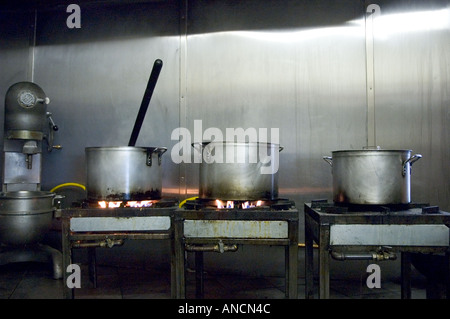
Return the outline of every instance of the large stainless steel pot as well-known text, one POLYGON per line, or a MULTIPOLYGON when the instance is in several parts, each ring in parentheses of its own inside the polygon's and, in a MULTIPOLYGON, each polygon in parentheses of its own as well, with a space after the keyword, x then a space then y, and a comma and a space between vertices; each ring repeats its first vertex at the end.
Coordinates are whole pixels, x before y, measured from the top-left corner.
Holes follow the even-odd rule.
POLYGON ((278 177, 279 153, 283 148, 277 144, 267 143, 245 143, 221 141, 215 141, 198 144, 193 144, 194 148, 199 145, 203 160, 200 164, 199 198, 230 200, 245 200, 276 199, 278 196, 278 177))
POLYGON ((332 157, 325 156, 324 159, 332 166, 333 184, 333 199, 335 203, 358 204, 372 204, 376 205, 391 204, 407 204, 411 202, 410 185, 411 165, 423 156, 419 154, 411 156, 411 150, 385 150, 379 149, 347 150, 336 151, 332 152, 332 157))
POLYGON ((89 147, 85 149, 86 160, 87 178, 86 187, 88 200, 93 201, 100 201, 104 200, 115 201, 140 200, 157 199, 161 198, 162 188, 162 175, 161 156, 168 149, 161 147, 140 147, 121 146, 117 147, 89 147))
POLYGON ((55 200, 63 197, 52 192, 38 191, 15 191, 0 194, 0 243, 11 245, 24 245, 41 241, 50 228, 56 209, 55 200))

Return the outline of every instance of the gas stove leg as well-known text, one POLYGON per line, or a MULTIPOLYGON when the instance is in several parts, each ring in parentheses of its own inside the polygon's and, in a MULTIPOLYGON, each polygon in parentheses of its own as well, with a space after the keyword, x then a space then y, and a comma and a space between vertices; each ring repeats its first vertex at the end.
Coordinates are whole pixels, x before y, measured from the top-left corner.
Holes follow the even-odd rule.
POLYGON ((402 252, 401 255, 401 298, 404 299, 411 299, 411 254, 407 252, 402 252))
POLYGON ((186 256, 185 245, 183 237, 183 219, 179 218, 175 218, 174 223, 174 248, 175 280, 175 298, 180 299, 186 299, 186 283, 185 279, 186 263, 186 256))
POLYGON ((94 288, 97 288, 97 276, 96 257, 96 248, 94 247, 89 247, 88 250, 88 258, 89 276, 90 280, 92 283, 94 288))
POLYGON ((290 220, 289 225, 289 237, 290 241, 289 246, 286 246, 286 252, 285 250, 286 260, 286 281, 285 285, 286 295, 289 299, 298 299, 298 289, 297 285, 298 271, 298 222, 290 220))
POLYGON ((330 254, 328 250, 330 239, 330 225, 324 225, 320 227, 319 234, 319 299, 329 299, 329 281, 330 273, 329 275, 330 265, 330 254))
POLYGON ((298 295, 297 278, 298 270, 297 272, 298 262, 297 258, 298 246, 297 241, 294 248, 294 244, 290 244, 289 246, 285 246, 285 296, 290 299, 297 299, 298 295))
POLYGON ((290 278, 290 266, 289 262, 290 262, 289 250, 290 246, 284 246, 285 250, 285 297, 288 298, 289 298, 290 290, 290 284, 289 286, 290 278))
POLYGON ((204 297, 204 290, 203 271, 204 267, 203 266, 203 252, 199 251, 195 251, 195 268, 196 288, 196 298, 199 299, 203 299, 204 297))
POLYGON ((446 278, 445 277, 446 284, 446 299, 450 299, 450 253, 448 250, 445 254, 445 260, 446 278))
POLYGON ((173 217, 172 218, 171 223, 172 223, 170 239, 170 268, 171 276, 170 274, 171 280, 170 278, 171 294, 171 299, 176 299, 177 297, 177 273, 176 266, 177 268, 176 259, 176 252, 175 254, 176 246, 174 234, 173 217))
POLYGON ((74 288, 69 288, 67 284, 68 275, 67 271, 67 267, 72 263, 72 249, 70 239, 69 237, 70 227, 69 225, 70 223, 69 219, 63 217, 61 221, 62 239, 62 253, 63 257, 62 259, 63 287, 63 299, 74 299, 74 288))
POLYGON ((305 216, 305 299, 314 299, 314 287, 313 276, 314 272, 313 261, 313 243, 312 230, 310 229, 311 225, 309 224, 309 220, 310 220, 309 216, 305 216))

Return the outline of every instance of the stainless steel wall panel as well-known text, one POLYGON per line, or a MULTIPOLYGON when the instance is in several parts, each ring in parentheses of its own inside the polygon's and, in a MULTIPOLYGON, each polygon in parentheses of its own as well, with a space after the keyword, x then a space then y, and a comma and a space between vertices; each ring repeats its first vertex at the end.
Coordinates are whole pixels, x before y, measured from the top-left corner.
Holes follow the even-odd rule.
MULTIPOLYGON (((203 128, 216 127, 225 132, 225 128, 280 128, 280 142, 285 148, 280 154, 280 196, 295 197, 300 207, 303 199, 321 197, 331 191, 331 170, 321 158, 333 150, 343 148, 357 148, 366 145, 365 56, 364 26, 356 21, 362 19, 364 9, 360 3, 350 2, 331 3, 327 11, 324 3, 316 7, 305 1, 286 1, 287 6, 269 0, 266 7, 255 1, 234 2, 230 1, 212 1, 205 7, 202 2, 192 1, 189 13, 187 52, 187 122, 192 131, 195 119, 202 119, 203 128)), ((192 171, 193 176, 188 175, 189 187, 197 187, 196 172, 192 171)))
POLYGON ((448 1, 413 2, 403 1, 395 4, 380 2, 381 15, 375 23, 374 35, 375 93, 376 125, 377 144, 384 148, 398 148, 411 149, 416 153, 422 154, 423 158, 413 166, 411 181, 412 200, 416 202, 427 202, 438 205, 444 210, 450 209, 450 161, 450 89, 449 85, 450 75, 450 6, 448 1))
MULTIPOLYGON (((3 150, 4 120, 4 103, 6 93, 10 86, 20 81, 31 79, 30 42, 33 34, 32 21, 34 21, 34 12, 30 12, 0 11, 0 75, 0 129, 0 149, 3 150)), ((4 165, 4 160, 2 155, 0 158, 0 165, 4 165)), ((3 168, 0 171, 0 180, 3 180, 3 168)))
MULTIPOLYGON (((50 188, 64 182, 85 182, 85 169, 84 148, 94 146, 127 146, 155 59, 163 60, 163 66, 151 100, 137 141, 136 146, 154 146, 167 147, 171 146, 170 132, 179 125, 178 79, 179 69, 178 5, 175 1, 163 3, 155 3, 121 6, 92 7, 82 8, 81 14, 82 20, 81 29, 68 29, 64 22, 68 15, 64 10, 43 12, 37 23, 38 30, 37 37, 35 79, 46 91, 51 100, 50 108, 60 129, 56 134, 56 142, 63 146, 62 150, 43 155, 43 187, 50 188)), ((163 185, 169 193, 175 190, 178 195, 178 169, 168 156, 163 156, 163 185)))

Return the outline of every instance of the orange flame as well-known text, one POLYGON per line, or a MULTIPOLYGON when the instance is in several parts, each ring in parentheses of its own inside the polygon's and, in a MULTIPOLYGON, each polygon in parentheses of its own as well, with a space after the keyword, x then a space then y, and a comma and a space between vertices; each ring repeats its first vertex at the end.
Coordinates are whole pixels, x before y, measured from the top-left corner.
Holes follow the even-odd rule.
MULTIPOLYGON (((216 204, 217 208, 234 208, 235 203, 233 202, 235 201, 227 201, 226 204, 222 201, 218 199, 216 199, 216 204)), ((261 206, 263 202, 260 200, 259 199, 256 203, 247 201, 241 204, 240 205, 242 209, 244 209, 261 206)))
POLYGON ((243 203, 242 204, 242 208, 245 209, 250 208, 257 207, 262 205, 262 201, 260 200, 259 200, 255 203, 254 203, 247 201, 243 203))
POLYGON ((103 201, 99 201, 98 203, 101 208, 113 208, 120 207, 122 203, 121 201, 109 201, 111 202, 103 201))
POLYGON ((149 200, 144 200, 146 201, 130 201, 126 202, 118 201, 99 201, 98 204, 100 208, 109 208, 128 207, 135 207, 133 208, 140 207, 149 207, 153 205, 153 201, 149 200))
POLYGON ((146 201, 131 201, 127 202, 126 208, 127 207, 149 207, 153 205, 153 201, 149 200, 144 200, 146 201))
POLYGON ((217 208, 234 208, 234 201, 227 201, 225 205, 222 201, 221 201, 217 199, 216 198, 216 202, 217 208))

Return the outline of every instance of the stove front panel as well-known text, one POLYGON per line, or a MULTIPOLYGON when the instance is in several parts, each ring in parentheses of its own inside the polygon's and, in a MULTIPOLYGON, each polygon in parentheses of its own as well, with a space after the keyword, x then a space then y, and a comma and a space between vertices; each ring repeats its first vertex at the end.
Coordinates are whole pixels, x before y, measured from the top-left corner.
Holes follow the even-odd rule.
POLYGON ((170 229, 171 225, 171 218, 168 216, 144 216, 140 217, 129 217, 125 218, 109 217, 73 217, 70 221, 70 230, 73 232, 102 231, 166 231, 170 229))
POLYGON ((288 238, 288 221, 274 221, 240 220, 184 220, 184 236, 187 238, 258 238, 265 239, 270 238, 279 239, 288 238))
POLYGON ((401 225, 397 224, 375 225, 351 224, 335 224, 330 226, 330 245, 334 246, 341 245, 369 245, 392 246, 449 246, 449 228, 441 224, 421 224, 401 225))

